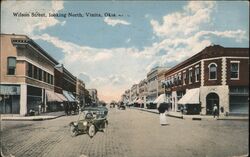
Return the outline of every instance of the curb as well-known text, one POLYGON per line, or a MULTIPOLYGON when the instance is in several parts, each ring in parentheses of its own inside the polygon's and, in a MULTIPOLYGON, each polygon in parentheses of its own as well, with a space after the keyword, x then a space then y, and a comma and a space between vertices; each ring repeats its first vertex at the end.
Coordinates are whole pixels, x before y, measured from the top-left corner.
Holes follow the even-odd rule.
POLYGON ((24 118, 23 120, 22 118, 18 119, 6 119, 2 118, 1 121, 37 121, 50 120, 55 119, 66 115, 59 115, 61 116, 50 117, 44 118, 40 118, 26 119, 24 118))
POLYGON ((176 118, 183 119, 184 119, 183 116, 179 116, 168 114, 167 115, 167 116, 176 118))
MULTIPOLYGON (((248 117, 244 118, 238 117, 240 118, 235 117, 221 118, 216 119, 203 117, 189 117, 189 118, 182 115, 176 115, 170 114, 166 114, 167 116, 181 119, 185 119, 200 120, 226 120, 241 121, 249 121, 249 118, 248 117)), ((139 108, 132 108, 130 109, 134 109, 147 112, 156 114, 160 114, 158 112, 150 111, 151 110, 146 110, 139 108)))

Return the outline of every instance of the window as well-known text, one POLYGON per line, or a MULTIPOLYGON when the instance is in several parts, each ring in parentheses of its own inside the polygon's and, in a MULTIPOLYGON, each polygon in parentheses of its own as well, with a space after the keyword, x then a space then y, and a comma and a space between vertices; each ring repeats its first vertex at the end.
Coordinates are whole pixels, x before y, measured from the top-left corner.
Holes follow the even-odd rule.
POLYGON ((189 70, 189 84, 193 83, 192 82, 192 70, 189 70))
POLYGON ((179 73, 178 76, 178 84, 181 84, 181 80, 182 78, 181 77, 181 73, 179 73))
POLYGON ((47 73, 47 83, 50 83, 50 75, 51 74, 47 73))
POLYGON ((199 82, 200 73, 199 68, 200 67, 196 67, 195 70, 195 82, 199 82))
POLYGON ((214 63, 213 63, 209 65, 209 80, 216 80, 217 78, 217 65, 214 63))
POLYGON ((47 72, 43 71, 45 72, 42 74, 44 74, 43 81, 46 82, 47 82, 47 72))
POLYGON ((7 73, 9 75, 15 75, 16 63, 16 58, 14 57, 8 57, 8 64, 7 62, 8 66, 7 73))
POLYGON ((29 63, 28 64, 28 76, 31 77, 32 77, 33 71, 32 73, 33 70, 32 69, 33 65, 29 63))
POLYGON ((183 76, 183 85, 187 84, 186 83, 186 73, 184 71, 183 76))
POLYGON ((35 65, 34 68, 34 78, 37 79, 38 79, 38 74, 37 76, 38 72, 38 69, 35 65))
POLYGON ((42 80, 42 72, 43 72, 39 67, 39 80, 43 81, 42 80))
POLYGON ((51 83, 53 86, 54 82, 54 78, 52 74, 51 76, 51 83))
POLYGON ((231 62, 230 75, 232 80, 233 79, 239 79, 239 63, 237 62, 231 62))

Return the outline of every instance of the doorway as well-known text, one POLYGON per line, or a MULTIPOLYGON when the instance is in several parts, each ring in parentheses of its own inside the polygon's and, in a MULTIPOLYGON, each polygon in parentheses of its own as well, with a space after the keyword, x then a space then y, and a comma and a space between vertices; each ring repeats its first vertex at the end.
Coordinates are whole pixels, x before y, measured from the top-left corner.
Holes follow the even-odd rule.
POLYGON ((206 114, 208 115, 212 115, 213 113, 213 108, 214 104, 216 104, 218 109, 219 109, 219 98, 218 94, 214 93, 209 93, 206 98, 206 114))

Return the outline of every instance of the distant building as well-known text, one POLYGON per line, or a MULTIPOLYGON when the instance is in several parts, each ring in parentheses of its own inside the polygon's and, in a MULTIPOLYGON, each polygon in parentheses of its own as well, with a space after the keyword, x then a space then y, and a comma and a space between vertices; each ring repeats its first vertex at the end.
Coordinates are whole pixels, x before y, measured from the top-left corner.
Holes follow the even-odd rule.
POLYGON ((77 99, 79 102, 80 106, 86 105, 85 104, 85 100, 84 93, 85 89, 84 91, 85 87, 85 84, 82 80, 78 79, 77 80, 76 91, 76 95, 77 99))
POLYGON ((98 94, 96 89, 88 89, 89 93, 90 96, 93 103, 97 103, 98 105, 98 94))
POLYGON ((138 85, 139 87, 139 100, 141 104, 141 107, 146 107, 146 103, 147 93, 148 95, 147 90, 147 83, 146 79, 144 79, 140 81, 138 85))
POLYGON ((158 96, 159 90, 158 85, 159 87, 159 81, 158 76, 161 71, 167 68, 160 67, 156 67, 152 69, 151 70, 151 71, 147 73, 147 104, 153 103, 154 101, 158 96))
POLYGON ((249 48, 228 48, 217 45, 206 47, 206 48, 197 54, 168 70, 165 74, 165 92, 167 96, 171 101, 171 107, 173 111, 178 111, 183 104, 191 114, 204 114, 208 115, 212 114, 213 105, 217 105, 220 110, 220 114, 249 114, 249 48))
POLYGON ((131 88, 130 90, 131 94, 130 92, 131 96, 131 102, 134 104, 138 98, 139 94, 139 88, 138 84, 134 84, 131 88))

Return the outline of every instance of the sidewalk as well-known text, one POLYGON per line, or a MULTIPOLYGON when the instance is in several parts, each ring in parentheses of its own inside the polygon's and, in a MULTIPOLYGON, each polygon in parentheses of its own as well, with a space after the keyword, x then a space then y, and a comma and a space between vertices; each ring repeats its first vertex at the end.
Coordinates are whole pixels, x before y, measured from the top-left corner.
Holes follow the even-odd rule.
POLYGON ((6 121, 37 121, 48 120, 57 118, 65 115, 65 112, 63 111, 59 111, 61 112, 55 112, 43 113, 39 115, 33 116, 21 116, 18 114, 1 114, 1 120, 6 121))
MULTIPOLYGON (((183 119, 200 120, 247 120, 248 122, 249 118, 248 116, 226 116, 228 117, 224 116, 222 118, 222 116, 218 118, 213 118, 213 116, 209 115, 183 115, 179 112, 175 112, 171 111, 169 113, 168 111, 166 115, 170 117, 178 118, 183 119)), ((148 112, 152 113, 159 114, 158 110, 156 109, 150 109, 142 108, 130 107, 131 109, 135 109, 148 112)))

